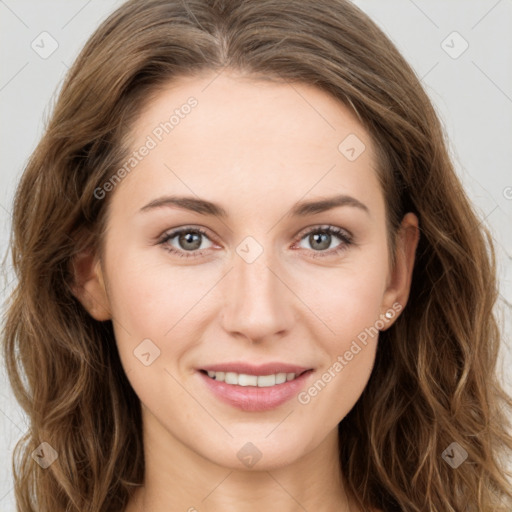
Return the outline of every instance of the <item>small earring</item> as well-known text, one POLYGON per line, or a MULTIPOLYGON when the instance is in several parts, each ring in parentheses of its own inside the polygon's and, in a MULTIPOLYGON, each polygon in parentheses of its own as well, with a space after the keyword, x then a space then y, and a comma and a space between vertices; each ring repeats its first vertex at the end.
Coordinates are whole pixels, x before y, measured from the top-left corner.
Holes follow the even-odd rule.
POLYGON ((393 318, 394 315, 390 312, 389 311, 385 313, 385 317, 389 319, 393 318))

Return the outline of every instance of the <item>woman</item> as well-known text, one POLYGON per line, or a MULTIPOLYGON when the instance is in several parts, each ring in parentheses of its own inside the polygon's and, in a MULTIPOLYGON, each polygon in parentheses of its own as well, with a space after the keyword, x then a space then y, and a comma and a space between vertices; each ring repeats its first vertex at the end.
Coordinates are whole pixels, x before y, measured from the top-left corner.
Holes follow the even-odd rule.
POLYGON ((186 1, 130 0, 113 13, 91 37, 69 73, 46 132, 28 164, 17 191, 13 215, 13 259, 19 282, 9 304, 4 339, 5 356, 12 385, 31 422, 30 432, 16 450, 16 494, 19 511, 162 511, 166 510, 471 511, 510 511, 512 496, 505 458, 512 450, 507 413, 512 403, 502 388, 495 368, 500 339, 492 308, 497 296, 493 249, 454 172, 437 117, 415 74, 385 35, 360 10, 345 0, 186 1))

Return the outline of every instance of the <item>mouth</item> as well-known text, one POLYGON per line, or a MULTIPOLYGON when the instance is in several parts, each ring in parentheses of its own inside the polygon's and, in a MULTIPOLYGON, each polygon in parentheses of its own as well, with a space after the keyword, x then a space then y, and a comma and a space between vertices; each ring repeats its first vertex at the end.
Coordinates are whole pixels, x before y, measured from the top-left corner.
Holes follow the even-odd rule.
POLYGON ((297 373, 293 372, 283 372, 261 375, 234 372, 230 371, 213 371, 201 370, 199 371, 211 379, 220 382, 224 382, 227 384, 245 387, 249 386, 262 388, 276 386, 296 379, 305 373, 313 370, 311 369, 297 373))
POLYGON ((315 369, 301 366, 297 366, 281 363, 271 363, 257 366, 243 363, 226 363, 200 368, 197 372, 203 382, 215 398, 236 408, 245 411, 266 411, 277 407, 290 400, 300 392, 315 369))

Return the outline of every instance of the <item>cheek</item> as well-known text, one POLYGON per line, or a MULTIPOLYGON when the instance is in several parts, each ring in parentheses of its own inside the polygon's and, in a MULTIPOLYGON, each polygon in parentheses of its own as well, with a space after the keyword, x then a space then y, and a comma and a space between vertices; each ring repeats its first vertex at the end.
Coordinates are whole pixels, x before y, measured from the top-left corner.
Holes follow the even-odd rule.
POLYGON ((317 338, 326 354, 325 364, 319 372, 314 384, 303 396, 303 404, 312 403, 307 407, 319 415, 325 414, 338 422, 351 409, 360 396, 370 377, 375 357, 381 320, 381 306, 387 280, 387 259, 377 257, 379 251, 375 250, 373 255, 369 250, 364 257, 352 259, 331 274, 327 288, 322 291, 315 280, 307 283, 303 289, 305 294, 309 288, 309 296, 314 311, 318 313, 326 328, 316 331, 325 333, 317 338))
POLYGON ((308 417, 312 419, 321 417, 325 418, 326 425, 332 428, 348 414, 358 400, 367 384, 373 368, 377 346, 379 330, 378 325, 384 282, 382 275, 368 272, 360 278, 345 278, 342 285, 335 287, 316 302, 317 311, 322 311, 319 315, 329 329, 322 329, 326 334, 316 337, 326 354, 325 363, 318 371, 313 383, 298 396, 298 403, 305 407, 308 417))
POLYGON ((114 322, 114 329, 116 344, 124 371, 132 387, 143 404, 147 405, 155 414, 163 414, 167 407, 180 403, 179 387, 169 373, 175 375, 174 365, 178 365, 189 347, 186 343, 175 343, 178 331, 181 339, 196 339, 191 331, 187 332, 188 320, 193 317, 193 311, 187 313, 200 298, 200 291, 190 285, 190 279, 186 279, 177 272, 165 272, 161 265, 141 265, 132 257, 123 262, 119 261, 116 268, 111 269, 111 290, 110 299, 114 322), (164 404, 161 397, 168 397, 164 404))
POLYGON ((364 329, 373 326, 378 319, 381 312, 381 305, 386 285, 386 269, 383 264, 377 265, 362 265, 340 268, 337 272, 333 272, 323 287, 319 287, 317 279, 309 280, 303 284, 302 293, 307 303, 324 323, 331 333, 335 345, 357 336, 364 329))
POLYGON ((165 251, 155 257, 150 257, 143 251, 126 251, 122 257, 110 259, 115 263, 110 267, 109 298, 113 316, 116 341, 123 367, 133 386, 142 397, 146 388, 159 385, 158 377, 166 369, 179 366, 188 352, 201 338, 200 331, 206 318, 210 318, 211 295, 207 295, 218 281, 217 272, 211 268, 187 267, 183 266, 172 268, 165 260, 165 251), (153 358, 153 352, 159 356, 147 367, 136 355, 148 353, 148 348, 153 358))
POLYGON ((171 268, 164 262, 145 261, 144 254, 139 256, 135 255, 122 261, 118 261, 117 266, 110 271, 113 277, 111 281, 112 293, 110 297, 113 313, 118 316, 119 321, 126 322, 128 330, 132 330, 139 334, 152 333, 161 338, 196 304, 200 301, 208 287, 208 279, 206 275, 198 276, 197 269, 171 268))

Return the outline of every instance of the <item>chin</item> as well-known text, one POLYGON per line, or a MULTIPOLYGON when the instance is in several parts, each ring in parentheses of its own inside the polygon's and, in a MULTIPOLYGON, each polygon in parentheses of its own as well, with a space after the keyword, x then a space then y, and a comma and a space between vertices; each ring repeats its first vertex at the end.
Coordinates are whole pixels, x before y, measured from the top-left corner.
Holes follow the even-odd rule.
MULTIPOLYGON (((209 444, 202 450, 196 450, 199 454, 213 463, 232 470, 243 471, 267 471, 282 468, 294 463, 310 449, 315 446, 306 446, 307 441, 301 442, 301 438, 297 436, 280 436, 270 433, 275 426, 269 428, 265 425, 265 434, 237 436, 224 441, 212 442, 211 438, 204 440, 209 444)), ((312 443, 315 445, 320 443, 312 443)))

